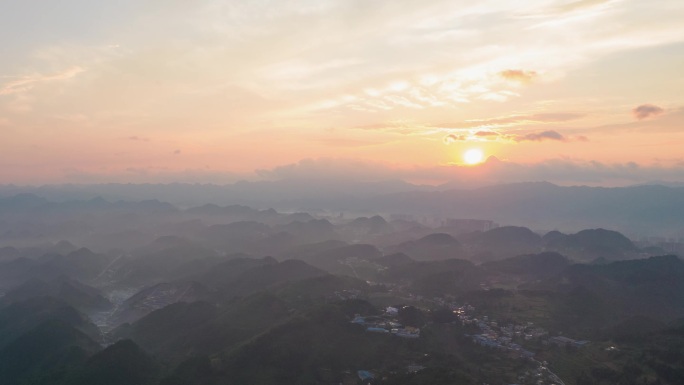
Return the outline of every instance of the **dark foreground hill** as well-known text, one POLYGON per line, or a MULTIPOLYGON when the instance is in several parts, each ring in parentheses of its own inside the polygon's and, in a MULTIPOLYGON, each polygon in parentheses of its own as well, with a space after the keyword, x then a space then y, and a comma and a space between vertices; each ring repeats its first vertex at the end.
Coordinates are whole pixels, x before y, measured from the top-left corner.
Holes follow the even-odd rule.
POLYGON ((675 256, 669 255, 638 260, 620 261, 602 265, 575 264, 570 266, 557 275, 545 280, 524 285, 524 289, 550 294, 554 309, 552 318, 560 330, 582 330, 586 334, 609 329, 636 319, 646 320, 642 324, 666 324, 684 316, 684 261, 675 256))
POLYGON ((0 308, 0 348, 1 348, 28 331, 47 321, 56 320, 78 329, 93 338, 99 335, 99 331, 89 321, 84 315, 63 301, 49 297, 38 297, 12 303, 0 308))
POLYGON ((50 384, 61 383, 70 373, 83 364, 88 356, 99 350, 100 346, 86 335, 64 321, 53 319, 44 322, 22 335, 0 350, 0 376, 4 384, 50 384))
POLYGON ((108 309, 113 305, 107 299, 103 297, 101 292, 97 289, 81 283, 65 276, 62 276, 48 282, 38 279, 30 279, 22 284, 10 290, 0 299, 0 303, 10 304, 33 298, 48 297, 48 296, 59 299, 76 308, 81 310, 108 309))

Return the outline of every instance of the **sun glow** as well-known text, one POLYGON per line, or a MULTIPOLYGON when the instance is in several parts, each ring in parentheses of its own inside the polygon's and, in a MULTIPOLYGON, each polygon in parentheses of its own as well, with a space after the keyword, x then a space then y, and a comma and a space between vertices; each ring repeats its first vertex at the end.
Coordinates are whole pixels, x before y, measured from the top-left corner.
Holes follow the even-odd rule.
POLYGON ((481 163, 484 159, 484 154, 482 150, 478 148, 472 148, 474 149, 470 149, 463 153, 463 158, 466 164, 471 165, 475 165, 481 163))

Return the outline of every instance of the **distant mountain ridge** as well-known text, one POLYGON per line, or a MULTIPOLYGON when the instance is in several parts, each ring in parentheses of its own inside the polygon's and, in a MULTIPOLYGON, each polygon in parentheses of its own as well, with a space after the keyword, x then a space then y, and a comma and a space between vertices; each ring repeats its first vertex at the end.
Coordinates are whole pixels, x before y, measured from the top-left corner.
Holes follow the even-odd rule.
MULTIPOLYGON (((52 207, 47 201, 65 202, 77 200, 89 201, 90 206, 104 206, 97 196, 109 201, 148 201, 138 206, 163 210, 174 210, 160 201, 169 202, 179 207, 196 207, 192 210, 207 212, 240 211, 238 206, 230 208, 198 207, 207 204, 227 205, 248 205, 252 207, 314 212, 318 210, 434 216, 441 218, 476 218, 489 219, 499 223, 513 223, 536 229, 575 231, 591 227, 611 228, 631 234, 666 235, 681 234, 684 229, 684 188, 659 185, 643 185, 610 188, 581 186, 559 186, 546 182, 535 182, 497 185, 473 189, 453 189, 454 185, 436 186, 421 186, 395 182, 362 183, 298 180, 268 182, 247 182, 224 186, 183 184, 147 185, 108 184, 104 185, 61 185, 34 187, 6 185, 0 186, 0 212, 9 208, 52 207)), ((123 204, 110 203, 109 207, 125 208, 123 204)))

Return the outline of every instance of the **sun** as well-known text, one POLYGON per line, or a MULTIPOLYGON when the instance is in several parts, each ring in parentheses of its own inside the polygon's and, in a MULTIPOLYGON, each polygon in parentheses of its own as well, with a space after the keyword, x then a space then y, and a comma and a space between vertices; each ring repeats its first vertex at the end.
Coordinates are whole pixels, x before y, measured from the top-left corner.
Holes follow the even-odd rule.
POLYGON ((484 159, 484 154, 482 150, 478 148, 474 148, 468 150, 463 153, 463 158, 466 164, 471 165, 475 165, 481 163, 484 159))

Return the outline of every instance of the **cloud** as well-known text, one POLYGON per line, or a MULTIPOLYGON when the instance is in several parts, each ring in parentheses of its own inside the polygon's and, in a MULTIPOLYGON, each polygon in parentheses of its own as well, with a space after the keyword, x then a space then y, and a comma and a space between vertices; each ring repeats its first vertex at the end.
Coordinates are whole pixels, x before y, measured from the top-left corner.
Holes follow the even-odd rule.
POLYGON ((106 172, 100 171, 85 170, 80 168, 63 169, 64 179, 72 183, 98 184, 103 183, 201 183, 223 184, 232 183, 249 178, 249 175, 211 169, 212 168, 191 168, 179 170, 172 170, 162 167, 130 167, 125 169, 115 170, 110 170, 106 172))
POLYGON ((146 142, 150 141, 150 139, 146 137, 132 136, 131 136, 126 139, 133 141, 141 141, 146 142))
POLYGON ((78 66, 75 66, 62 72, 50 75, 36 74, 17 78, 16 80, 11 81, 0 87, 0 95, 10 95, 28 91, 35 87, 36 84, 47 82, 65 80, 72 78, 86 70, 78 66))
POLYGON ((578 113, 572 112, 551 112, 547 113, 542 113, 526 115, 513 115, 506 118, 498 118, 501 120, 506 120, 514 122, 537 122, 541 123, 556 122, 564 122, 581 118, 585 116, 585 114, 578 113))
POLYGON ((522 18, 560 18, 576 16, 576 14, 585 12, 592 13, 598 8, 607 8, 613 3, 618 2, 614 0, 579 0, 570 2, 559 5, 552 5, 548 8, 536 9, 532 12, 526 12, 520 15, 522 18))
POLYGON ((636 107, 632 109, 632 113, 636 119, 641 120, 660 115, 666 110, 658 106, 651 104, 644 104, 636 107))
POLYGON ((318 142, 327 146, 334 147, 340 147, 353 148, 371 146, 382 144, 383 142, 379 141, 358 139, 350 138, 328 137, 323 137, 319 139, 314 139, 318 142))
POLYGON ((484 93, 477 97, 477 99, 481 100, 499 102, 503 102, 507 101, 511 97, 517 97, 521 96, 520 94, 512 91, 502 90, 503 91, 492 92, 488 92, 484 93))
POLYGON ((563 13, 568 12, 574 12, 576 11, 594 7, 605 4, 611 2, 611 0, 579 0, 557 7, 558 11, 563 13))
POLYGON ((518 142, 527 141, 542 141, 549 140, 565 142, 569 140, 566 137, 556 131, 548 130, 549 131, 544 131, 536 133, 532 133, 520 136, 516 136, 512 139, 518 142))
POLYGON ((474 136, 478 137, 489 138, 493 138, 501 136, 502 135, 497 132, 491 131, 479 131, 475 133, 474 136))
POLYGON ((443 141, 447 144, 449 144, 460 141, 467 141, 471 140, 478 141, 498 141, 521 142, 529 141, 532 142, 553 141, 566 142, 574 141, 583 142, 587 142, 588 138, 585 136, 568 137, 554 130, 545 130, 547 131, 536 132, 532 132, 524 134, 510 134, 493 131, 479 131, 469 134, 450 134, 443 138, 443 141))
POLYGON ((582 118, 585 114, 570 112, 551 112, 547 113, 527 114, 515 114, 506 116, 502 116, 484 119, 472 119, 461 122, 451 123, 441 123, 435 126, 454 128, 472 128, 488 126, 489 127, 508 127, 526 124, 539 124, 565 122, 582 118))
MULTIPOLYGON (((495 139, 499 137, 503 139, 508 137, 491 130, 495 128, 508 128, 525 125, 539 125, 569 121, 579 119, 587 115, 574 112, 551 112, 547 113, 527 114, 518 114, 482 119, 472 119, 459 122, 425 123, 398 120, 388 122, 353 126, 352 128, 361 130, 390 132, 405 135, 430 135, 441 132, 450 133, 443 139, 446 144, 468 140, 468 138, 495 139), (475 133, 454 133, 450 131, 466 130, 467 129, 481 129, 475 133)), ((575 140, 582 141, 579 136, 575 140)))
POLYGON ((427 134, 441 131, 441 129, 435 126, 423 124, 411 121, 396 120, 383 123, 379 123, 366 125, 354 126, 351 128, 370 131, 382 131, 405 135, 427 134))
POLYGON ((279 180, 280 179, 290 179, 307 180, 311 179, 373 181, 391 179, 393 176, 388 172, 392 167, 383 163, 358 159, 330 158, 321 158, 317 159, 303 159, 296 163, 279 166, 272 169, 259 169, 255 171, 258 176, 265 179, 279 180))
POLYGON ((449 183, 466 187, 473 187, 493 184, 538 181, 543 180, 559 184, 618 185, 627 185, 657 181, 670 182, 684 182, 684 162, 670 166, 644 165, 629 161, 621 163, 606 163, 590 160, 577 160, 561 158, 547 160, 536 163, 520 163, 503 160, 490 156, 486 162, 476 166, 465 166, 454 164, 420 167, 398 167, 394 165, 356 159, 306 159, 299 162, 266 170, 258 170, 256 175, 269 180, 295 179, 303 181, 336 181, 375 182, 393 180, 401 180, 411 182, 436 184, 449 183))
POLYGON ((474 133, 464 134, 449 134, 443 138, 443 141, 446 145, 458 142, 475 141, 490 141, 505 140, 507 136, 497 132, 491 131, 478 131, 474 133))
POLYGON ((527 83, 532 81, 538 76, 537 72, 533 71, 528 71, 517 69, 509 69, 499 72, 500 76, 507 80, 520 82, 527 83))
POLYGON ((467 136, 463 135, 449 134, 443 138, 443 140, 445 144, 449 144, 461 141, 465 141, 467 140, 467 136))

